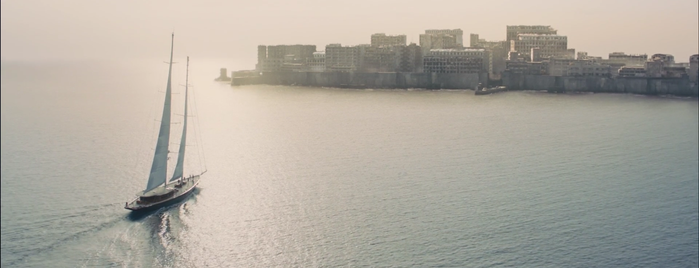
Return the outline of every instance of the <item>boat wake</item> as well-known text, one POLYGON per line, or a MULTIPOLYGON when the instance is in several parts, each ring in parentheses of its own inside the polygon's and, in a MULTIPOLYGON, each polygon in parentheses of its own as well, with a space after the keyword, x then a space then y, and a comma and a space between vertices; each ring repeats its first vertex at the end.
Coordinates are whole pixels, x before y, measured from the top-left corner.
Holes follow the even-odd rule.
POLYGON ((179 266, 182 261, 179 252, 181 238, 188 230, 182 216, 188 213, 188 204, 192 201, 187 201, 158 209, 154 211, 137 213, 132 212, 122 218, 118 219, 124 221, 124 228, 118 231, 112 231, 112 236, 100 250, 93 253, 83 263, 82 267, 99 266, 107 264, 122 266, 168 267, 179 266), (139 218, 132 218, 135 213, 139 218))
MULTIPOLYGON (((124 217, 116 217, 79 230, 65 230, 64 233, 72 233, 68 235, 55 234, 60 237, 49 243, 42 245, 38 245, 34 248, 20 252, 15 252, 11 255, 17 256, 17 259, 2 264, 12 267, 26 261, 30 257, 34 257, 51 252, 71 242, 79 240, 90 235, 115 226, 120 222, 124 221, 124 217)), ((15 239, 14 234, 27 233, 27 229, 34 229, 37 231, 29 232, 44 235, 48 231, 57 230, 56 226, 72 225, 77 226, 74 219, 93 218, 104 218, 105 215, 95 215, 99 212, 101 212, 107 207, 115 207, 120 204, 117 203, 113 204, 105 204, 81 207, 81 210, 58 217, 44 220, 22 225, 23 231, 15 230, 3 231, 3 239, 7 239, 11 240, 15 239)), ((67 213, 65 210, 61 213, 67 213)), ((10 247, 9 251, 13 251, 10 247)))

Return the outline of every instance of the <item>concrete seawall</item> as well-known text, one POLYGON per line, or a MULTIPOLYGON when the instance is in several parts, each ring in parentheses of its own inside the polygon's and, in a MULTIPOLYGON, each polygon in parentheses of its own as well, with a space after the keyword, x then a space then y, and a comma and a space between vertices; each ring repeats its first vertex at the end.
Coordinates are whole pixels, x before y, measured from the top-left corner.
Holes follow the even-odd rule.
POLYGON ((588 77, 558 77, 543 75, 528 75, 506 73, 503 74, 502 83, 510 90, 546 90, 550 92, 585 92, 608 93, 627 93, 649 95, 699 96, 699 85, 690 82, 688 78, 650 78, 642 77, 620 78, 588 77))
POLYGON ((486 85, 488 81, 488 77, 486 73, 476 74, 449 74, 427 73, 396 73, 392 72, 372 73, 346 72, 272 72, 264 73, 258 77, 235 77, 230 84, 235 85, 261 84, 278 85, 291 85, 325 87, 373 88, 415 88, 438 89, 476 89, 479 83, 486 85))
MULTIPOLYGON (((376 88, 400 88, 451 89, 470 89, 475 90, 480 82, 488 88, 488 77, 487 73, 474 74, 405 73, 384 72, 380 73, 337 72, 270 72, 254 77, 232 77, 231 86, 256 84, 309 86, 316 87, 376 88)), ((544 75, 527 75, 505 72, 502 76, 501 84, 509 90, 543 90, 562 93, 571 92, 624 93, 652 95, 699 96, 699 84, 691 83, 688 78, 650 78, 642 77, 620 78, 588 77, 560 77, 544 75)))

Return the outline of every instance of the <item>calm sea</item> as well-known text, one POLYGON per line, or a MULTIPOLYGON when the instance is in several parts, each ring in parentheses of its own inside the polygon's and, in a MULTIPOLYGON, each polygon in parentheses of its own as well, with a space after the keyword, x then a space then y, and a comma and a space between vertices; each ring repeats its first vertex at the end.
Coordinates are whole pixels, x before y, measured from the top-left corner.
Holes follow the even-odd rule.
MULTIPOLYGON (((191 142, 205 154, 189 158, 205 163, 207 171, 196 194, 186 202, 142 217, 132 217, 122 206, 146 185, 165 88, 168 67, 160 61, 124 62, 2 62, 1 225, 2 267, 697 267, 699 263, 699 183, 698 99, 605 94, 552 94, 537 92, 515 92, 475 97, 473 91, 365 90, 271 86, 234 87, 213 81, 222 65, 192 59, 190 73, 201 140, 191 142)), ((182 103, 184 76, 183 58, 173 69, 176 107, 182 103)))

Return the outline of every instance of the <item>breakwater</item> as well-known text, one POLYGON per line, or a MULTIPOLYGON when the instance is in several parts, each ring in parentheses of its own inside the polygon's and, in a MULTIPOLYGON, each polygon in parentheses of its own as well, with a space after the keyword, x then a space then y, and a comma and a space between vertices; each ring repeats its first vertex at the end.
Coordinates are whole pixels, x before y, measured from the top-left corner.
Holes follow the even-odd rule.
POLYGON ((699 90, 699 85, 690 82, 688 78, 656 78, 640 77, 616 78, 594 77, 559 77, 544 75, 529 75, 515 74, 504 72, 502 78, 502 84, 510 90, 545 90, 551 92, 559 92, 563 93, 570 92, 620 93, 626 93, 650 95, 698 96, 699 90))
POLYGON ((369 88, 415 88, 438 89, 477 89, 479 82, 487 86, 488 78, 487 73, 473 74, 450 74, 428 73, 405 73, 389 72, 371 73, 349 72, 271 72, 252 77, 234 77, 231 83, 233 85, 263 84, 276 85, 294 85, 303 86, 326 87, 369 88))

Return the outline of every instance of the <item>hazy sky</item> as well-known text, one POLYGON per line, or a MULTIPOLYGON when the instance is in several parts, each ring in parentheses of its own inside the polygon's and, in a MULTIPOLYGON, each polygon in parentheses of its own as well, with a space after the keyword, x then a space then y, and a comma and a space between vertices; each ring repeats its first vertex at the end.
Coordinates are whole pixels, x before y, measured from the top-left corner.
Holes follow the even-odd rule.
POLYGON ((329 42, 350 45, 369 43, 372 33, 406 34, 409 42, 419 43, 418 35, 426 29, 463 29, 466 44, 470 33, 477 33, 487 40, 505 40, 506 25, 551 25, 568 38, 570 48, 606 58, 609 52, 620 51, 631 53, 672 53, 678 62, 687 62, 690 55, 698 53, 699 5, 697 0, 537 0, 437 1, 356 0, 352 1, 306 0, 280 1, 259 0, 237 1, 174 1, 154 0, 142 1, 128 0, 118 1, 72 0, 1 0, 1 51, 3 60, 150 58, 164 59, 168 54, 170 33, 174 30, 176 39, 176 56, 189 55, 193 57, 230 59, 237 68, 255 68, 257 44, 315 44, 321 51, 329 42))

